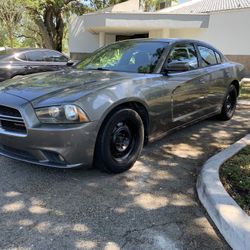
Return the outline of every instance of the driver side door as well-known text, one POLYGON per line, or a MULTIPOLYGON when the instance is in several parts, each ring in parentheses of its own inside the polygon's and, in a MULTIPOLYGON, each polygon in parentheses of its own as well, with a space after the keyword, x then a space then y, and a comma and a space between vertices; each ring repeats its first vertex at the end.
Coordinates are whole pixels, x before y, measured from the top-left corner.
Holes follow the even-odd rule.
POLYGON ((203 79, 204 69, 199 67, 199 60, 195 45, 191 43, 179 43, 174 46, 171 50, 166 62, 168 66, 169 65, 184 63, 185 65, 188 64, 188 69, 184 71, 179 70, 175 71, 168 71, 168 75, 176 84, 172 91, 171 99, 172 116, 173 125, 176 126, 186 123, 203 116, 207 113, 207 87, 208 82, 203 79))

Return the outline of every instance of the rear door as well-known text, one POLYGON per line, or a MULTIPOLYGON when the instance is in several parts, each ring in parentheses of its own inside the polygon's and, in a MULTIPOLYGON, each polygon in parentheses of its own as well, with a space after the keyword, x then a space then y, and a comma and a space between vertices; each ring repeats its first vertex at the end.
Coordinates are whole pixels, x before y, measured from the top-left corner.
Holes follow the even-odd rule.
POLYGON ((46 55, 44 59, 46 63, 50 66, 50 70, 58 70, 62 68, 67 66, 67 62, 69 61, 69 58, 64 55, 63 54, 56 51, 47 50, 45 53, 45 55, 46 55))
POLYGON ((42 72, 47 71, 49 68, 46 63, 44 59, 46 55, 45 55, 44 51, 40 50, 32 50, 34 51, 29 51, 25 53, 26 59, 26 66, 27 74, 42 72))
POLYGON ((201 64, 204 70, 204 73, 202 77, 202 81, 204 82, 207 87, 207 105, 211 111, 219 110, 221 107, 223 99, 225 94, 226 84, 225 84, 228 80, 229 76, 227 70, 223 64, 223 60, 218 52, 212 48, 202 44, 197 44, 198 52, 200 56, 201 64))
POLYGON ((177 82, 176 86, 172 92, 172 119, 174 123, 180 124, 188 122, 192 120, 203 116, 206 114, 207 106, 206 100, 207 96, 207 83, 203 81, 203 77, 204 69, 200 68, 198 56, 197 51, 193 43, 179 43, 172 49, 167 59, 168 64, 175 62, 183 62, 188 63, 190 67, 190 71, 180 72, 168 72, 168 76, 173 80, 177 82))

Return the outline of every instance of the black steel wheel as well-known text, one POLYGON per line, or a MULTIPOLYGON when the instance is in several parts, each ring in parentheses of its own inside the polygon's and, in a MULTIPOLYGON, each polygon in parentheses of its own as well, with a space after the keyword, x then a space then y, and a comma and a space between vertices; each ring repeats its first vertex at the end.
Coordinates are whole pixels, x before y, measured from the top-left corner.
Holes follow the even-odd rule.
POLYGON ((220 116, 219 116, 221 120, 230 120, 233 116, 236 109, 237 102, 237 98, 238 96, 237 91, 234 85, 232 85, 230 86, 223 104, 220 116))
POLYGON ((120 173, 126 171, 132 167, 139 156, 141 152, 143 146, 144 138, 144 128, 142 120, 138 113, 136 111, 129 109, 120 109, 112 114, 109 118, 105 120, 103 125, 99 133, 96 146, 95 159, 95 165, 99 168, 108 172, 115 173, 120 173))

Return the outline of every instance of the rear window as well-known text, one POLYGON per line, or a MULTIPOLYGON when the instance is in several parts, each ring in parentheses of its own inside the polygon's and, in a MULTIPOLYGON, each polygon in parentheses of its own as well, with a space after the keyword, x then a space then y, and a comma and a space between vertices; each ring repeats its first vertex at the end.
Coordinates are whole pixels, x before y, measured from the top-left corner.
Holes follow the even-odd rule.
POLYGON ((222 62, 221 56, 216 52, 215 53, 218 65, 219 64, 223 63, 222 62))
POLYGON ((27 61, 31 61, 38 62, 45 61, 45 57, 46 57, 45 53, 40 51, 29 51, 31 52, 27 52, 26 55, 27 61))
POLYGON ((25 61, 27 60, 25 53, 21 53, 23 54, 20 54, 16 57, 19 59, 25 61))
POLYGON ((211 49, 203 46, 198 46, 198 49, 200 53, 202 61, 202 65, 203 67, 215 65, 217 64, 217 61, 216 56, 214 50, 211 49))
POLYGON ((45 61, 52 62, 67 62, 68 60, 68 58, 62 54, 54 51, 48 51, 46 52, 45 53, 45 61))

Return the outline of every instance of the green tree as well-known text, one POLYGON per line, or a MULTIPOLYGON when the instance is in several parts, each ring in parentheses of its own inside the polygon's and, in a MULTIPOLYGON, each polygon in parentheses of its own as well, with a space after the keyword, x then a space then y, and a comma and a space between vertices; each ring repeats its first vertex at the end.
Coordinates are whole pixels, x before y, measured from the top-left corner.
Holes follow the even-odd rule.
POLYGON ((79 0, 25 0, 25 7, 29 16, 33 20, 34 24, 38 27, 39 33, 42 39, 42 46, 48 48, 57 50, 62 52, 63 44, 63 40, 65 28, 67 23, 68 17, 71 13, 75 13, 80 14, 88 12, 90 9, 79 0))
POLYGON ((0 26, 0 47, 2 47, 6 46, 6 42, 7 38, 6 36, 6 32, 3 26, 1 24, 0 26))
POLYGON ((150 11, 154 11, 158 9, 159 9, 160 5, 160 3, 165 3, 172 4, 172 2, 178 2, 178 0, 142 0, 141 3, 143 6, 144 11, 148 12, 150 11))
POLYGON ((121 3, 126 1, 128 0, 90 0, 90 5, 93 9, 94 7, 94 10, 98 10, 112 6, 116 4, 121 3))
MULTIPOLYGON (((9 46, 12 47, 14 46, 14 33, 17 28, 18 28, 21 18, 22 18, 23 8, 20 1, 18 0, 0 0, 0 23, 4 32, 4 29, 6 33, 9 41, 9 46)), ((2 40, 4 37, 3 35, 2 40)))

